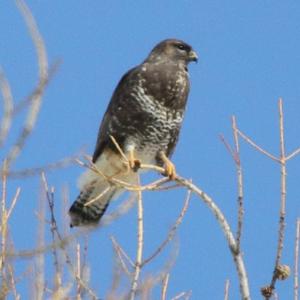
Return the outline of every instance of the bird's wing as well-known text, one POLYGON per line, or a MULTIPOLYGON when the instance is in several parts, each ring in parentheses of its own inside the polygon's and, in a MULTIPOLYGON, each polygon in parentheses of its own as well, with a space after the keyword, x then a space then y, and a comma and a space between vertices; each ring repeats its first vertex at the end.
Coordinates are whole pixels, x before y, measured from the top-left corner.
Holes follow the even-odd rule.
POLYGON ((130 121, 128 117, 128 113, 133 108, 129 105, 130 103, 131 93, 133 85, 136 83, 138 70, 139 67, 135 67, 127 72, 121 79, 116 88, 113 94, 109 104, 103 118, 99 130, 95 150, 93 156, 94 164, 102 153, 105 147, 109 145, 113 148, 112 142, 110 138, 110 135, 115 138, 119 145, 122 145, 125 139, 125 132, 120 129, 127 126, 130 121))

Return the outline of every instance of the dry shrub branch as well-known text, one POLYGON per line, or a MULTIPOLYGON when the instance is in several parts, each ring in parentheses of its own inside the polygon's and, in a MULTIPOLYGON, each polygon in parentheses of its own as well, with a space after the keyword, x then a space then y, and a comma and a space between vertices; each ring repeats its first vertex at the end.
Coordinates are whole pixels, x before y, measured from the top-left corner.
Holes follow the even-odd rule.
MULTIPOLYGON (((221 135, 221 139, 232 158, 236 169, 237 209, 236 233, 234 233, 226 217, 214 199, 189 179, 178 175, 174 178, 163 177, 146 184, 131 184, 112 177, 105 176, 91 161, 90 157, 86 156, 84 161, 71 157, 40 167, 31 167, 21 170, 12 170, 12 163, 21 155, 27 140, 36 125, 45 90, 57 68, 57 63, 49 70, 46 47, 34 18, 23 0, 16 0, 17 5, 25 21, 37 55, 38 71, 37 83, 30 94, 17 104, 14 99, 11 86, 3 70, 0 73, 0 86, 3 102, 3 113, 0 124, 0 148, 5 144, 16 115, 26 108, 28 111, 20 132, 6 154, 1 167, 2 192, 1 197, 1 238, 0 271, 1 280, 0 289, 0 299, 20 299, 22 293, 18 291, 18 284, 27 278, 33 278, 32 293, 36 299, 100 299, 98 292, 91 287, 90 269, 87 238, 91 231, 108 225, 126 213, 137 204, 137 226, 135 259, 126 252, 126 246, 122 246, 116 237, 111 237, 115 263, 111 288, 106 293, 106 299, 135 299, 139 297, 149 299, 154 289, 158 287, 160 291, 160 299, 189 299, 192 291, 183 291, 167 298, 169 286, 172 282, 172 270, 178 250, 175 245, 168 259, 157 274, 146 275, 145 266, 151 264, 165 249, 167 245, 173 242, 179 227, 182 223, 187 212, 192 195, 205 204, 209 212, 213 214, 224 236, 234 262, 239 282, 241 299, 250 300, 249 282, 244 260, 245 249, 242 249, 242 240, 246 238, 243 233, 244 213, 244 191, 243 170, 240 156, 242 140, 274 162, 280 165, 280 208, 278 220, 278 236, 277 249, 270 283, 260 289, 264 298, 269 299, 274 296, 278 280, 284 280, 289 276, 290 268, 282 263, 282 255, 285 238, 287 189, 286 185, 287 163, 300 153, 300 147, 290 153, 286 153, 285 142, 283 102, 279 99, 279 155, 272 154, 256 143, 239 128, 235 117, 232 118, 233 146, 221 135), (82 168, 89 168, 112 184, 119 186, 131 192, 132 196, 122 203, 112 213, 105 216, 99 225, 92 229, 83 229, 70 233, 65 224, 64 230, 61 229, 56 217, 57 197, 55 190, 47 181, 46 172, 73 164, 75 160, 82 168), (21 187, 16 189, 12 198, 8 197, 9 182, 13 179, 41 175, 42 186, 40 206, 37 216, 39 222, 37 244, 30 249, 18 250, 14 248, 13 237, 10 230, 14 225, 10 220, 16 206, 22 195, 21 187), (143 197, 143 191, 161 191, 180 188, 188 193, 176 220, 166 233, 166 237, 154 247, 152 252, 147 257, 144 253, 145 244, 143 197), (16 275, 15 264, 22 258, 34 263, 21 275, 16 275), (50 253, 53 261, 53 272, 48 272, 44 257, 50 253), (47 229, 50 234, 50 239, 45 239, 47 229), (78 241, 82 238, 86 239, 83 245, 78 241), (126 283, 125 288, 120 284, 125 279, 126 283)), ((299 241, 300 223, 298 219, 296 229, 294 279, 294 300, 298 299, 298 289, 299 241)), ((160 174, 164 173, 164 169, 158 166, 141 163, 140 168, 160 174)), ((129 162, 115 138, 111 137, 125 163, 129 162)), ((229 299, 229 278, 225 284, 224 299, 229 299)), ((67 219, 64 211, 63 220, 67 219)))

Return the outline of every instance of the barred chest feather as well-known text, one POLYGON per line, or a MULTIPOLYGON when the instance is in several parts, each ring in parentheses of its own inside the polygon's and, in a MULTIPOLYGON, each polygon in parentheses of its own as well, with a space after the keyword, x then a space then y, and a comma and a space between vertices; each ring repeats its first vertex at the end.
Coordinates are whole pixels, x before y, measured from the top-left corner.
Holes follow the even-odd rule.
POLYGON ((161 150, 168 154, 173 151, 176 144, 183 119, 186 101, 189 89, 189 84, 187 72, 181 70, 174 72, 172 70, 161 72, 151 70, 151 76, 152 80, 147 79, 147 67, 142 67, 141 71, 138 75, 138 83, 133 86, 130 95, 137 105, 137 110, 140 110, 139 114, 143 116, 143 119, 138 118, 138 124, 134 119, 131 126, 135 126, 135 133, 127 137, 124 145, 126 150, 134 148, 140 159, 146 163, 156 163, 156 153, 161 150))

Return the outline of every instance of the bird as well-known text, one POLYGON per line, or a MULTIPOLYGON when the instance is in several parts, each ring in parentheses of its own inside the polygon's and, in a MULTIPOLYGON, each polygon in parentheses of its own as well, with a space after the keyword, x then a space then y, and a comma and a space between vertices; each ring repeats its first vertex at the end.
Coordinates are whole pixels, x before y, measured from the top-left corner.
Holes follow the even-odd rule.
POLYGON ((92 226, 98 224, 111 201, 119 196, 125 190, 122 186, 115 184, 108 178, 113 178, 131 184, 136 184, 140 163, 147 164, 154 164, 164 168, 166 176, 174 179, 176 175, 175 167, 170 158, 173 153, 178 140, 183 119, 190 87, 188 68, 189 62, 198 62, 197 54, 190 45, 181 40, 172 38, 159 42, 141 64, 131 69, 122 77, 114 91, 105 113, 101 122, 92 161, 97 171, 89 169, 82 174, 79 180, 80 194, 69 209, 70 220, 70 226, 92 226), (127 159, 127 167, 124 161, 124 154, 127 159))

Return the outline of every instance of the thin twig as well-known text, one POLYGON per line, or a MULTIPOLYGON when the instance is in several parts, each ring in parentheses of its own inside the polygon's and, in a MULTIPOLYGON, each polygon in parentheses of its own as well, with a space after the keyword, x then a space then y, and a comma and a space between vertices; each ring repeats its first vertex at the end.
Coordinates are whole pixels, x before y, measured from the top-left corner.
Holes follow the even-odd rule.
POLYGON ((1 253, 2 251, 0 258, 0 276, 2 277, 2 281, 5 282, 5 273, 6 255, 7 249, 6 251, 7 235, 7 219, 8 221, 6 205, 7 189, 7 175, 6 177, 8 165, 6 161, 6 159, 3 164, 2 177, 2 187, 1 208, 1 253))
POLYGON ((162 191, 171 190, 179 188, 181 188, 180 184, 172 184, 168 185, 162 186, 157 186, 152 189, 154 191, 162 191))
POLYGON ((237 179, 238 201, 238 220, 236 237, 237 247, 237 251, 240 251, 240 245, 243 226, 244 207, 243 202, 243 176, 241 163, 240 156, 240 151, 238 134, 236 120, 234 116, 232 118, 232 125, 234 140, 235 149, 234 154, 235 159, 234 159, 236 167, 237 179))
POLYGON ((59 240, 58 246, 62 249, 66 260, 66 262, 70 270, 71 275, 74 276, 75 279, 80 286, 90 295, 93 300, 98 299, 98 298, 93 290, 89 287, 86 284, 81 278, 77 276, 76 272, 69 255, 67 252, 66 247, 65 240, 61 235, 58 229, 56 220, 54 215, 53 206, 49 204, 54 203, 54 194, 50 192, 49 191, 48 184, 45 175, 42 177, 44 184, 44 186, 50 210, 51 218, 51 224, 53 221, 53 229, 55 233, 59 240))
POLYGON ((120 154, 126 163, 127 161, 128 163, 128 159, 127 157, 116 140, 111 134, 110 136, 109 136, 115 146, 120 154))
POLYGON ((107 187, 99 194, 95 197, 90 200, 86 203, 85 202, 84 206, 88 206, 97 201, 110 191, 111 187, 112 186, 109 186, 107 187))
POLYGON ((296 223, 296 232, 295 245, 294 264, 294 300, 298 300, 299 282, 299 269, 298 271, 299 265, 299 250, 300 232, 300 219, 298 219, 296 223))
MULTIPOLYGON (((108 176, 104 174, 101 170, 100 171, 96 165, 97 164, 92 163, 92 162, 89 157, 85 156, 86 160, 87 158, 88 163, 82 162, 82 161, 78 159, 74 160, 81 166, 87 168, 103 177, 106 181, 129 191, 133 191, 135 192, 139 191, 152 190, 157 190, 163 185, 171 181, 169 177, 164 177, 143 186, 142 185, 129 183, 125 181, 119 179, 113 176, 108 176)), ((164 170, 163 168, 158 166, 145 164, 141 164, 140 169, 150 170, 154 170, 161 173, 165 171, 164 170)))
MULTIPOLYGON (((114 221, 121 216, 127 213, 129 209, 131 209, 135 203, 135 197, 129 197, 127 201, 122 202, 116 209, 116 210, 111 213, 104 216, 99 225, 93 228, 83 229, 72 234, 68 234, 68 235, 56 241, 42 247, 36 247, 35 249, 25 250, 21 250, 13 252, 6 252, 5 255, 10 258, 17 259, 24 259, 31 258, 39 254, 48 252, 53 250, 53 248, 60 248, 65 247, 70 244, 75 240, 82 236, 85 236, 87 233, 100 227, 108 226, 114 221)), ((1 251, 0 256, 4 254, 1 251)))
POLYGON ((145 169, 155 171, 159 173, 164 174, 165 170, 165 169, 159 166, 148 164, 143 164, 143 162, 140 166, 141 169, 145 169))
POLYGON ((152 190, 154 191, 162 189, 164 187, 168 188, 168 186, 163 186, 171 181, 169 177, 164 177, 162 178, 161 178, 145 185, 144 186, 140 186, 140 190, 143 191, 148 190, 152 190))
MULTIPOLYGON (((152 276, 154 275, 148 275, 139 285, 139 287, 136 294, 136 299, 145 300, 152 299, 152 291, 154 287, 157 283, 157 281, 155 277, 152 276)), ((127 299, 126 295, 124 298, 127 299)))
POLYGON ((276 263, 278 265, 280 261, 282 255, 284 236, 285 223, 286 207, 286 174, 287 176, 286 167, 285 142, 284 129, 284 119, 282 103, 282 99, 279 99, 279 113, 280 145, 280 149, 281 171, 281 198, 280 217, 279 234, 278 249, 276 263))
POLYGON ((112 281, 111 286, 105 298, 107 300, 126 299, 125 297, 118 297, 117 292, 117 290, 120 284, 122 271, 121 270, 120 264, 119 260, 115 257, 114 258, 114 264, 113 268, 112 281))
MULTIPOLYGON (((278 240, 277 249, 274 268, 272 279, 270 284, 270 288, 273 292, 275 289, 275 285, 278 278, 277 275, 277 270, 281 260, 284 242, 285 226, 286 204, 286 174, 287 176, 286 167, 285 142, 284 129, 284 119, 282 103, 282 99, 279 99, 278 105, 279 113, 279 125, 280 147, 280 153, 281 175, 281 187, 280 208, 279 219, 278 240)), ((266 299, 270 299, 267 296, 266 299)))
POLYGON ((243 300, 250 300, 250 294, 248 280, 243 258, 240 252, 238 252, 236 241, 228 223, 223 213, 212 199, 203 191, 192 183, 186 179, 179 176, 177 176, 176 181, 180 183, 184 186, 189 189, 199 197, 209 208, 215 216, 225 236, 233 258, 237 271, 239 279, 240 287, 240 293, 243 300))
POLYGON ((291 153, 292 154, 287 155, 286 160, 287 161, 296 156, 300 153, 300 148, 298 148, 291 153))
MULTIPOLYGON (((193 184, 188 180, 179 176, 175 177, 175 182, 184 186, 190 190, 197 195, 203 200, 210 209, 215 216, 219 224, 223 231, 232 254, 238 274, 240 283, 240 287, 241 295, 243 300, 249 300, 250 296, 246 271, 244 265, 243 259, 241 254, 237 252, 237 247, 235 239, 228 223, 225 217, 221 211, 212 199, 205 193, 199 188, 193 184)), ((143 212, 141 198, 141 188, 137 192, 139 196, 138 205, 138 249, 137 251, 135 275, 132 284, 131 294, 133 298, 136 293, 137 287, 137 279, 138 281, 141 265, 141 261, 143 245, 143 217, 142 219, 143 212)), ((19 257, 26 257, 34 255, 40 251, 45 251, 48 249, 52 249, 52 247, 60 247, 64 248, 67 242, 73 239, 76 235, 75 234, 71 237, 65 238, 60 237, 58 243, 55 245, 49 245, 48 248, 40 249, 35 250, 37 251, 27 251, 11 254, 9 254, 13 256, 17 255, 19 257)), ((150 166, 149 170, 150 169, 155 169, 161 172, 165 169, 155 166, 150 166)), ((149 168, 148 164, 146 167, 149 168)), ((79 235, 83 233, 77 234, 79 235)))
POLYGON ((229 292, 230 282, 228 278, 225 283, 224 296, 224 300, 229 300, 229 292))
POLYGON ((22 188, 18 187, 15 195, 13 199, 10 207, 7 213, 7 220, 9 219, 12 213, 18 199, 19 199, 20 191, 21 193, 21 189, 22 188))
MULTIPOLYGON (((131 285, 130 297, 129 298, 130 300, 134 300, 138 285, 138 281, 141 269, 143 250, 144 231, 143 216, 143 210, 142 195, 141 191, 137 191, 137 200, 138 210, 137 208, 138 214, 138 223, 137 244, 137 251, 136 255, 135 268, 133 278, 131 285)), ((138 183, 140 183, 140 179, 138 177, 138 183)))
POLYGON ((1 281, 0 288, 0 298, 1 298, 5 299, 7 295, 8 291, 8 281, 6 277, 6 251, 7 231, 7 227, 6 206, 6 165, 7 167, 6 161, 4 161, 3 170, 4 175, 2 177, 2 188, 1 209, 1 253, 2 251, 0 258, 0 277, 1 281))
POLYGON ((157 256, 173 238, 175 234, 177 229, 182 222, 183 219, 188 207, 191 195, 191 191, 189 189, 182 209, 177 219, 174 224, 169 231, 167 236, 165 239, 155 251, 147 258, 142 262, 142 266, 146 265, 147 264, 157 256))
POLYGON ((121 253, 118 248, 114 246, 114 248, 116 255, 118 259, 118 263, 120 267, 123 272, 124 273, 130 278, 132 275, 128 268, 127 267, 127 266, 121 254, 121 253))
POLYGON ((132 262, 130 258, 120 245, 118 243, 114 237, 112 235, 111 239, 113 246, 119 260, 121 268, 122 268, 123 272, 129 276, 131 276, 132 275, 127 266, 123 258, 124 256, 128 262, 129 262, 132 267, 134 267, 134 263, 132 262))
POLYGON ((14 271, 11 265, 8 265, 8 269, 10 276, 11 281, 10 285, 13 292, 14 298, 15 300, 19 300, 20 299, 20 295, 17 293, 15 277, 14 271))
POLYGON ((75 157, 71 157, 69 158, 65 158, 56 162, 47 164, 47 165, 39 167, 28 168, 20 170, 10 170, 7 175, 10 179, 15 179, 26 178, 32 176, 39 176, 42 172, 46 172, 67 167, 75 163, 76 159, 75 157))
MULTIPOLYGON (((54 214, 52 213, 54 210, 54 189, 53 189, 48 193, 50 193, 49 197, 47 197, 50 210, 51 214, 50 215, 50 227, 52 242, 55 243, 56 237, 55 239, 55 234, 57 229, 56 226, 57 226, 54 218, 54 214)), ((52 250, 53 260, 54 260, 55 274, 54 290, 56 291, 59 289, 60 285, 61 270, 60 268, 57 249, 55 246, 52 250)), ((44 172, 40 175, 42 176, 42 180, 47 191, 49 191, 49 189, 44 172)))
POLYGON ((114 237, 111 237, 112 240, 114 245, 126 259, 131 266, 132 267, 134 268, 135 267, 135 263, 133 262, 129 256, 125 251, 120 245, 114 237))
POLYGON ((131 195, 127 200, 127 201, 122 202, 116 209, 116 210, 109 214, 104 215, 99 224, 98 227, 102 227, 107 226, 120 217, 128 212, 134 205, 136 201, 135 200, 135 195, 131 195))
MULTIPOLYGON (((165 278, 166 274, 170 273, 170 272, 176 261, 177 255, 178 257, 179 249, 178 244, 176 244, 171 255, 169 255, 168 259, 161 269, 158 274, 154 275, 156 276, 151 275, 140 283, 136 295, 143 295, 145 299, 148 299, 150 298, 146 296, 155 285, 160 285, 163 279, 165 278)), ((126 300, 129 297, 125 297, 126 300)))
POLYGON ((237 130, 238 134, 247 142, 252 146, 258 151, 275 161, 280 163, 280 159, 275 156, 271 154, 270 153, 259 146, 254 142, 251 139, 238 129, 237 130))
POLYGON ((0 147, 2 147, 10 129, 12 120, 12 113, 14 108, 12 92, 11 91, 10 85, 8 81, 5 76, 4 72, 0 69, 0 90, 2 94, 3 102, 3 115, 0 127, 0 147))
MULTIPOLYGON (((44 253, 41 253, 35 257, 35 274, 34 287, 35 295, 34 299, 44 299, 44 294, 46 286, 45 277, 45 257, 44 253)), ((42 190, 42 181, 41 179, 40 198, 38 204, 38 213, 39 215, 37 233, 37 243, 36 248, 40 248, 44 247, 45 243, 45 222, 43 221, 45 218, 45 207, 46 209, 45 203, 46 203, 45 199, 45 195, 42 190)))
POLYGON ((190 292, 192 291, 188 291, 186 292, 182 292, 175 296, 176 297, 171 298, 171 300, 174 300, 185 299, 187 299, 185 300, 190 299, 192 293, 190 292))
MULTIPOLYGON (((32 92, 23 99, 17 103, 15 105, 12 113, 13 117, 29 106, 34 98, 41 93, 41 89, 40 86, 38 86, 34 88, 32 92)), ((61 64, 61 60, 57 59, 51 64, 48 71, 48 75, 46 79, 45 80, 45 87, 49 84, 52 79, 57 72, 61 64)))
MULTIPOLYGON (((181 184, 198 195, 209 207, 215 215, 224 232, 226 239, 227 237, 228 244, 234 259, 240 280, 241 295, 243 299, 250 299, 249 292, 248 283, 246 274, 242 258, 240 254, 241 253, 237 253, 237 249, 236 242, 230 229, 229 225, 224 216, 220 210, 212 200, 211 198, 198 188, 185 179, 180 177, 176 177, 175 180, 177 184, 181 184)), ((141 195, 141 188, 137 188, 137 192, 139 196, 138 199, 138 238, 137 255, 136 259, 134 277, 132 283, 130 295, 130 299, 134 299, 137 289, 137 285, 140 272, 141 268, 143 247, 143 209, 141 195)), ((151 165, 145 165, 141 164, 141 168, 144 168, 157 171, 161 173, 165 171, 163 168, 151 165)), ((95 171, 98 172, 97 168, 95 171)), ((166 182, 171 180, 168 179, 166 182)))
POLYGON ((163 279, 162 284, 161 300, 166 300, 167 289, 168 285, 169 279, 170 274, 168 272, 163 279))
POLYGON ((81 263, 81 273, 83 277, 86 277, 86 274, 88 270, 87 262, 88 248, 88 239, 86 235, 84 238, 84 243, 82 256, 81 263))
POLYGON ((39 70, 38 89, 37 87, 38 92, 33 96, 29 110, 24 124, 20 134, 17 139, 15 143, 10 150, 7 156, 8 163, 11 163, 20 153, 25 144, 28 137, 31 133, 36 123, 37 117, 40 110, 42 99, 43 94, 48 81, 48 65, 46 48, 34 18, 29 9, 23 0, 17 0, 16 2, 19 9, 22 14, 28 29, 36 50, 38 62, 39 70))
POLYGON ((76 275, 80 280, 78 280, 77 285, 76 299, 79 300, 81 299, 81 283, 80 285, 81 275, 81 268, 80 251, 80 245, 78 242, 76 245, 76 251, 77 265, 76 269, 77 269, 76 275))
POLYGON ((224 136, 224 135, 221 134, 219 135, 220 139, 224 145, 230 155, 235 162, 236 160, 236 156, 234 151, 231 146, 226 140, 224 136))
POLYGON ((69 189, 68 185, 63 185, 61 191, 61 196, 60 194, 61 201, 60 218, 62 222, 62 230, 61 228, 62 234, 63 236, 67 236, 70 235, 70 229, 69 222, 65 222, 66 218, 66 217, 68 214, 69 209, 70 205, 70 200, 69 189))

